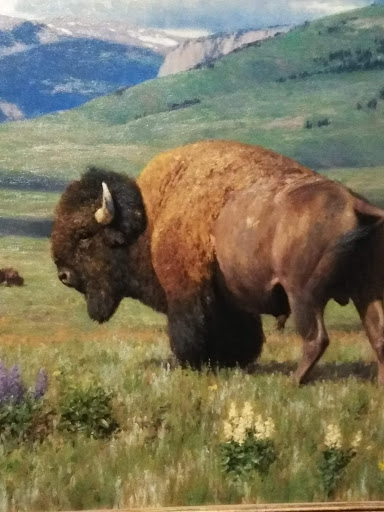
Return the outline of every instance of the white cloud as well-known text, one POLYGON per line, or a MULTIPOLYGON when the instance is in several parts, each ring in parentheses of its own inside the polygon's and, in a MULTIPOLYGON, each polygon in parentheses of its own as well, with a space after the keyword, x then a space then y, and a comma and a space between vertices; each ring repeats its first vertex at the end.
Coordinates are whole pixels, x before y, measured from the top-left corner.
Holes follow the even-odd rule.
POLYGON ((15 7, 18 0, 3 0, 1 1, 0 10, 0 14, 8 15, 10 16, 14 16, 16 15, 16 11, 15 7))
POLYGON ((64 16, 80 17, 84 19, 113 19, 126 22, 131 25, 176 29, 181 28, 189 28, 204 29, 211 31, 228 30, 236 28, 259 27, 278 24, 301 22, 305 20, 364 6, 370 4, 372 0, 271 0, 204 0, 191 0, 184 2, 177 0, 1 0, 0 13, 18 13, 38 18, 64 16))
POLYGON ((292 0, 290 3, 292 10, 298 12, 303 12, 303 11, 314 14, 320 16, 324 16, 338 13, 343 11, 350 10, 361 7, 369 3, 361 0, 351 1, 326 1, 316 0, 308 2, 304 2, 301 0, 292 0))

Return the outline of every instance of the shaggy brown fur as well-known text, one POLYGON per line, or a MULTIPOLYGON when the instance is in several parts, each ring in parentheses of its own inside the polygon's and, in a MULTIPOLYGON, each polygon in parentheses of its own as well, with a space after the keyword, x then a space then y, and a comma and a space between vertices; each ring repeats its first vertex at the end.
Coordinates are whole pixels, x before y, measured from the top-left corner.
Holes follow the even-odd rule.
MULTIPOLYGON (((181 363, 199 367, 204 363, 215 362, 225 365, 239 364, 244 366, 259 355, 264 340, 259 313, 267 312, 284 319, 293 308, 300 330, 310 337, 308 344, 316 358, 317 334, 313 343, 313 321, 309 329, 301 305, 294 300, 281 275, 300 275, 301 268, 311 268, 302 265, 301 256, 309 246, 310 262, 319 259, 331 239, 333 253, 357 256, 356 247, 369 237, 358 229, 350 235, 349 230, 365 227, 382 212, 341 187, 290 159, 263 148, 229 141, 202 141, 163 153, 154 158, 143 171, 136 183, 125 176, 94 169, 68 186, 57 207, 52 237, 52 250, 61 281, 84 294, 90 317, 100 322, 108 320, 124 297, 133 297, 168 315, 171 347, 181 363), (101 205, 102 182, 107 183, 115 206, 115 216, 110 225, 96 223, 94 215, 101 205), (268 240, 268 229, 274 240, 284 240, 286 245, 276 249, 281 256, 280 273, 275 275, 267 265, 275 253, 268 240), (315 233, 328 223, 328 211, 336 218, 331 238, 320 239, 304 228, 314 226, 315 233), (266 275, 253 274, 259 260, 266 265, 266 275), (258 226, 269 226, 262 232, 264 243, 259 242, 258 226), (337 223, 338 214, 347 211, 344 223, 337 223), (274 226, 280 219, 287 219, 276 232, 274 226), (264 296, 265 282, 270 277, 270 287, 264 296), (251 282, 259 293, 253 296, 251 282), (296 241, 300 250, 295 250, 296 241)), ((326 273, 344 279, 336 266, 322 265, 308 277, 321 284, 326 273)), ((342 303, 349 299, 341 286, 334 297, 342 303)), ((301 379, 312 364, 300 365, 301 379)), ((323 351, 326 342, 321 330, 320 343, 323 351)), ((309 300, 317 290, 307 288, 309 300)))
POLYGON ((144 198, 148 217, 154 268, 169 299, 189 296, 205 280, 210 280, 212 271, 211 266, 214 260, 214 252, 211 238, 212 226, 231 192, 245 188, 254 183, 264 176, 271 176, 278 182, 285 182, 287 175, 291 181, 295 176, 315 175, 312 171, 288 158, 261 147, 248 145, 236 142, 207 140, 168 151, 155 157, 142 172, 137 181, 144 198))
POLYGON ((24 283, 24 279, 19 275, 18 271, 12 268, 2 268, 4 269, 0 269, 0 284, 4 284, 7 286, 22 286, 24 283))
POLYGON ((262 148, 229 141, 203 141, 163 153, 154 158, 143 171, 136 184, 126 177, 99 170, 89 171, 82 180, 71 183, 57 206, 52 236, 52 252, 63 284, 74 287, 85 295, 90 316, 100 322, 108 320, 124 296, 135 297, 154 308, 167 313, 172 348, 180 361, 198 367, 204 362, 213 361, 226 365, 246 364, 259 355, 264 338, 259 317, 239 310, 235 304, 230 304, 216 264, 211 233, 213 224, 231 191, 242 189, 257 181, 260 175, 271 174, 282 180, 288 168, 292 174, 302 175, 311 174, 310 170, 287 158, 262 148), (116 217, 110 226, 102 226, 95 221, 94 214, 101 204, 101 181, 107 182, 116 206, 116 217), (135 209, 141 211, 148 224, 131 229, 132 213, 135 209))
POLYGON ((232 194, 220 214, 214 228, 216 254, 227 288, 240 308, 252 314, 271 314, 279 319, 278 326, 283 327, 286 318, 292 309, 298 331, 304 339, 303 356, 296 373, 297 380, 303 382, 311 369, 324 352, 329 342, 323 316, 325 305, 332 298, 344 306, 351 298, 356 305, 378 359, 380 384, 384 385, 384 315, 382 302, 384 287, 384 212, 351 192, 344 187, 323 177, 313 175, 291 176, 287 169, 286 179, 280 181, 274 176, 260 176, 256 184, 232 194))

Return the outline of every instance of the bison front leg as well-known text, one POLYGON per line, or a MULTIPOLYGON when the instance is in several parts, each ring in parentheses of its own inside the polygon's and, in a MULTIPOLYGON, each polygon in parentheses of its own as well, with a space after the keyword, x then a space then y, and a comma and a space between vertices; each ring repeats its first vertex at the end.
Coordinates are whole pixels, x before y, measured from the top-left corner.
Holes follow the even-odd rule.
POLYGON ((378 361, 378 383, 380 386, 384 386, 384 316, 382 300, 381 299, 369 300, 365 299, 354 299, 354 302, 359 314, 366 332, 371 345, 376 354, 378 361))
POLYGON ((259 316, 255 316, 241 310, 234 306, 223 303, 219 303, 210 328, 209 345, 209 357, 212 364, 224 367, 233 367, 237 366, 244 368, 257 359, 261 353, 264 341, 264 337, 261 319, 259 316))
POLYGON ((246 312, 239 310, 233 305, 228 303, 220 294, 204 292, 186 301, 170 301, 168 312, 168 324, 171 348, 180 363, 184 366, 189 366, 198 370, 205 364, 222 367, 246 366, 258 357, 261 351, 264 339, 261 320, 259 316, 253 316, 246 312))
POLYGON ((209 363, 208 348, 208 339, 206 311, 200 297, 195 297, 185 301, 174 301, 168 304, 168 329, 171 347, 172 351, 181 365, 185 367, 189 366, 194 369, 201 369, 202 365, 209 363))
POLYGON ((303 351, 302 356, 295 374, 295 379, 302 385, 307 379, 309 372, 324 353, 329 344, 329 338, 325 328, 323 316, 324 307, 319 307, 301 302, 293 301, 292 310, 298 331, 303 339, 303 351))

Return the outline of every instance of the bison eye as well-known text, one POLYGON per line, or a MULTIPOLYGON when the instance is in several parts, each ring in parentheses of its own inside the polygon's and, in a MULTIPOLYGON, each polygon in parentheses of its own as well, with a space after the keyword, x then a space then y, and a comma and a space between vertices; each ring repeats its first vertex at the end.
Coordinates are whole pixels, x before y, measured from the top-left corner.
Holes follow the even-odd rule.
POLYGON ((84 249, 84 250, 88 249, 91 243, 91 239, 89 238, 82 238, 81 240, 80 238, 78 245, 80 249, 84 249))

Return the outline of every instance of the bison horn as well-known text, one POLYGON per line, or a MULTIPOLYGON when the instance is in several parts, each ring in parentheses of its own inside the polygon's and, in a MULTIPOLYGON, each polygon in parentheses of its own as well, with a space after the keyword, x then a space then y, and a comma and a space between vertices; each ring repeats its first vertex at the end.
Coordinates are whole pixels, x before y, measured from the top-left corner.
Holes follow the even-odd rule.
POLYGON ((95 214, 95 218, 97 222, 106 225, 111 223, 114 217, 115 210, 114 205, 113 199, 107 185, 103 181, 102 185, 103 193, 102 202, 102 206, 97 210, 95 214))

